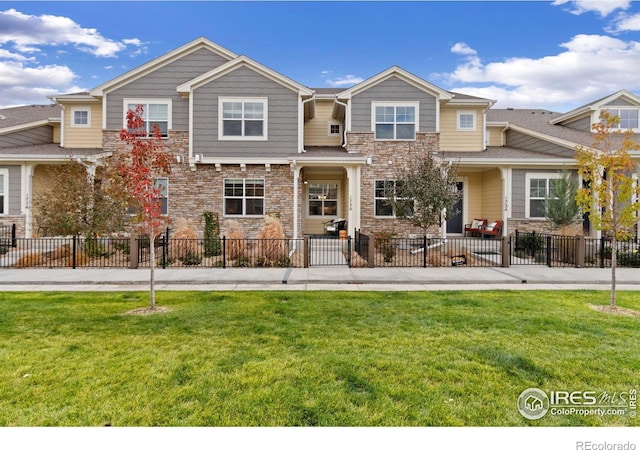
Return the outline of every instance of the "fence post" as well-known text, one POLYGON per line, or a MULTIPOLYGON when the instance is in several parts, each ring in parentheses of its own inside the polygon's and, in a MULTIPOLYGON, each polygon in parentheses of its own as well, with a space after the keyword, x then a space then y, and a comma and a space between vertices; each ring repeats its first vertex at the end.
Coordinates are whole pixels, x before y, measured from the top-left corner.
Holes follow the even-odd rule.
POLYGON ((547 235, 546 238, 546 262, 548 267, 552 267, 552 251, 553 253, 552 244, 552 239, 551 235, 547 235))
POLYGON ((604 268, 605 266, 605 261, 604 263, 605 257, 605 240, 604 236, 601 236, 600 241, 600 268, 604 268))
POLYGON ((16 228, 16 224, 14 223, 12 224, 11 235, 11 247, 15 248, 16 247, 17 247, 16 228))
POLYGON ((535 231, 532 231, 531 236, 531 257, 534 257, 534 259, 537 252, 537 244, 536 235, 535 231))
POLYGON ((222 238, 222 268, 226 268, 226 238, 224 235, 222 238))
POLYGON ((375 248, 375 237, 373 234, 369 234, 368 243, 368 258, 367 256, 368 262, 368 267, 371 268, 375 268, 375 257, 376 253, 375 248))
POLYGON ((427 241, 428 243, 427 236, 425 235, 423 235, 423 241, 422 245, 423 251, 423 268, 426 268, 427 266, 427 241))
POLYGON ((347 264, 349 268, 351 268, 352 256, 352 245, 351 236, 348 236, 347 239, 347 264))
POLYGON ((129 268, 134 269, 138 268, 139 261, 139 257, 138 240, 136 234, 132 232, 129 239, 129 255, 130 259, 129 268))
POLYGON ((575 239, 575 247, 574 251, 575 257, 575 265, 577 268, 584 267, 585 263, 585 239, 584 235, 577 235, 575 239))
POLYGON ((77 239, 77 235, 74 234, 73 236, 72 243, 72 268, 75 269, 76 269, 77 260, 76 259, 77 239))
POLYGON ((304 236, 303 243, 303 259, 304 259, 303 263, 303 267, 305 268, 309 268, 310 253, 309 250, 310 249, 309 236, 304 236))
POLYGON ((506 236, 501 238, 501 249, 502 263, 502 267, 506 268, 510 267, 510 262, 511 236, 506 236))
POLYGON ((168 251, 169 229, 169 227, 167 227, 165 233, 162 245, 162 268, 166 270, 168 251))

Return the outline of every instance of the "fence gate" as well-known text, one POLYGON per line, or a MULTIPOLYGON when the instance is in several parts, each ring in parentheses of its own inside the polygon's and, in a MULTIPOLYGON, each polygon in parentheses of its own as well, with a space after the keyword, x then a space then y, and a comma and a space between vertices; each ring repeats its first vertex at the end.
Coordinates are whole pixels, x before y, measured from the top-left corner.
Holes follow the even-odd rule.
POLYGON ((310 236, 308 253, 309 257, 309 266, 339 266, 343 265, 350 266, 351 260, 351 236, 344 239, 336 237, 314 236, 310 236))

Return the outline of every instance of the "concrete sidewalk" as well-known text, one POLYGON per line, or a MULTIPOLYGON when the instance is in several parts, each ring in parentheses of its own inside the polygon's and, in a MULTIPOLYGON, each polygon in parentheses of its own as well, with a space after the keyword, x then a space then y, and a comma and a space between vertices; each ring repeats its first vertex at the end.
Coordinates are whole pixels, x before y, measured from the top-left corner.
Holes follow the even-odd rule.
MULTIPOLYGON (((544 266, 522 266, 482 268, 453 267, 441 268, 350 268, 343 266, 328 266, 304 269, 264 268, 256 269, 238 268, 216 269, 192 268, 157 269, 155 273, 156 289, 161 290, 373 290, 472 290, 505 289, 527 290, 534 289, 610 289, 611 269, 589 268, 551 268, 544 266)), ((149 282, 149 270, 142 269, 0 269, 0 290, 7 291, 33 290, 106 291, 131 290, 147 290, 149 282)), ((640 290, 640 268, 620 268, 616 270, 618 290, 640 290)))

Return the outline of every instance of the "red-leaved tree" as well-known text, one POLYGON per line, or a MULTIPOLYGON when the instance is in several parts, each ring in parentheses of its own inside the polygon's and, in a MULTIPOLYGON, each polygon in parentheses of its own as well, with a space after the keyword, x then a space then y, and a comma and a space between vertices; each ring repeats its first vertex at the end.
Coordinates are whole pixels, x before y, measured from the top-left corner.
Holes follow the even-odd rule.
POLYGON ((155 303, 154 274, 156 262, 154 243, 169 223, 169 218, 162 213, 159 199, 166 194, 161 191, 156 182, 156 178, 169 175, 171 171, 172 154, 163 148, 161 131, 158 125, 154 124, 151 134, 147 132, 144 120, 144 111, 142 105, 137 105, 135 110, 127 110, 127 128, 120 131, 120 139, 130 146, 130 151, 124 152, 116 156, 111 171, 111 185, 115 187, 134 215, 132 221, 136 225, 135 231, 148 237, 149 241, 150 269, 150 308, 155 310, 155 303))

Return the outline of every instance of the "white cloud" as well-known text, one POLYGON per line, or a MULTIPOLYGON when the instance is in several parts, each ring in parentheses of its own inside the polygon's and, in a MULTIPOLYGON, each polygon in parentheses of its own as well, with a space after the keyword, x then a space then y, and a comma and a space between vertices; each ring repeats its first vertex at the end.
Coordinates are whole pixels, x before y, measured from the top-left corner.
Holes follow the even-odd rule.
POLYGON ((334 87, 349 87, 353 85, 357 84, 363 81, 363 78, 352 75, 347 75, 345 76, 331 79, 327 79, 326 82, 329 86, 334 87))
POLYGON ((39 16, 24 14, 14 9, 0 11, 0 44, 12 43, 16 50, 25 53, 33 53, 40 52, 40 46, 63 45, 73 45, 80 50, 99 57, 115 57, 118 53, 126 48, 126 44, 103 37, 96 29, 82 27, 67 17, 48 15, 44 14, 39 16))
POLYGON ((630 6, 631 0, 555 0, 552 4, 557 6, 560 5, 570 4, 573 8, 568 10, 571 14, 580 15, 589 12, 597 12, 601 17, 605 17, 614 11, 618 9, 626 10, 630 6))
POLYGON ((626 31, 640 31, 640 13, 635 14, 631 15, 623 13, 621 13, 614 19, 611 26, 605 29, 608 33, 618 33, 626 31))
POLYGON ((469 49, 462 55, 467 55, 462 62, 451 74, 433 74, 435 78, 446 80, 454 91, 498 100, 496 107, 539 107, 563 111, 569 106, 573 107, 612 93, 621 89, 640 90, 640 77, 637 76, 640 58, 640 42, 626 41, 607 36, 595 35, 576 35, 568 42, 560 44, 565 50, 557 54, 538 58, 513 57, 500 62, 483 64, 477 54, 469 49))
POLYGON ((34 57, 27 57, 23 55, 16 53, 11 52, 7 50, 0 48, 0 59, 9 59, 17 61, 34 61, 37 59, 34 57))

